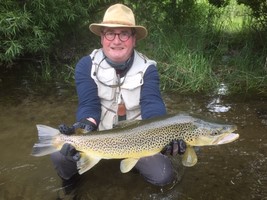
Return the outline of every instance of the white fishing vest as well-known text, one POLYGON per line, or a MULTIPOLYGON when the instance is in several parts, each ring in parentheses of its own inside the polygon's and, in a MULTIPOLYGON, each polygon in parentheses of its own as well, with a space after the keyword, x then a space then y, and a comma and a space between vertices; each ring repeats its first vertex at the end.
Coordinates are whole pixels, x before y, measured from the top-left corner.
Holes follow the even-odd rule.
POLYGON ((113 128, 118 122, 118 117, 117 113, 118 109, 118 104, 124 102, 126 109, 126 120, 135 119, 141 119, 140 100, 141 87, 143 84, 143 77, 147 68, 151 65, 155 65, 156 67, 156 62, 147 58, 142 54, 135 50, 134 54, 134 58, 132 66, 123 78, 120 78, 116 73, 115 69, 108 64, 104 58, 103 54, 102 49, 95 49, 90 55, 92 61, 92 65, 91 76, 94 80, 98 87, 98 95, 101 101, 101 118, 99 126, 99 130, 105 130, 113 128))

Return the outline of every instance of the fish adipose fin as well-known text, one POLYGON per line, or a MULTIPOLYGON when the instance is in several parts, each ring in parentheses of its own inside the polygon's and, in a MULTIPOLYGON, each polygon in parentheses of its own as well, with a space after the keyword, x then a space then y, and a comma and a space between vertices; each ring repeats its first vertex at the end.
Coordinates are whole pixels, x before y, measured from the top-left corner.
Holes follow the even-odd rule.
POLYGON ((182 159, 182 163, 184 166, 191 167, 195 165, 196 164, 198 159, 197 160, 197 156, 193 147, 188 145, 182 159))
POLYGON ((90 169, 98 163, 101 159, 101 158, 91 156, 86 154, 87 153, 81 152, 81 157, 77 163, 77 167, 79 174, 83 174, 84 173, 90 169))
POLYGON ((120 164, 120 169, 122 173, 126 173, 130 171, 136 164, 138 162, 139 158, 129 158, 122 160, 120 164))
POLYGON ((33 147, 31 155, 36 156, 42 156, 50 154, 55 152, 58 151, 53 145, 52 143, 55 138, 56 137, 60 134, 59 130, 56 129, 45 125, 41 125, 39 124, 37 125, 36 125, 38 132, 38 136, 39 140, 37 144, 36 142, 33 147))

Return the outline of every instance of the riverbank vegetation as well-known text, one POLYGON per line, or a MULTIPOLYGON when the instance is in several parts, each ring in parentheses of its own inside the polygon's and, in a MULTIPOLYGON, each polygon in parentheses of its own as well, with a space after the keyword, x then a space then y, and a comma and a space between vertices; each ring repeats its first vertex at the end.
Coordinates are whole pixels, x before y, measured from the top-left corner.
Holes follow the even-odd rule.
MULTIPOLYGON (((140 1, 124 0, 123 2, 134 10, 137 23, 147 26, 149 33, 148 38, 138 44, 137 49, 158 62, 158 68, 161 78, 161 86, 163 91, 196 92, 202 92, 209 93, 221 84, 226 84, 232 93, 245 93, 252 92, 267 94, 267 6, 265 0, 252 1, 248 0, 190 0, 186 1, 178 0, 165 0, 160 2, 156 0, 140 1)), ((73 76, 75 64, 81 56, 88 54, 95 48, 100 47, 99 39, 88 31, 88 25, 93 22, 100 22, 107 7, 117 2, 113 0, 84 0, 70 1, 38 0, 20 1, 15 3, 11 0, 0 3, 1 12, 0 17, 0 67, 2 72, 21 71, 20 76, 29 77, 35 81, 43 81, 52 82, 56 80, 73 84, 73 76)), ((3 83, 6 73, 2 73, 0 77, 3 83)))

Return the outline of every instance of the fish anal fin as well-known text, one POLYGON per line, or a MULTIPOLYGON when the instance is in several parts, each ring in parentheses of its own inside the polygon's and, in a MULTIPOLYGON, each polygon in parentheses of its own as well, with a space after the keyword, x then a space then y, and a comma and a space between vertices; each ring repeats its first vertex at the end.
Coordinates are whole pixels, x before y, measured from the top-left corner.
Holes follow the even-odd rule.
POLYGON ((188 145, 182 159, 182 162, 184 166, 190 167, 194 166, 197 162, 198 158, 197 160, 197 156, 193 147, 188 145))
POLYGON ((120 169, 122 173, 126 173, 130 171, 136 164, 138 162, 139 158, 129 158, 122 160, 120 164, 120 169))
POLYGON ((87 154, 83 152, 81 152, 81 157, 77 163, 77 167, 79 174, 82 174, 89 170, 99 162, 102 159, 98 157, 94 157, 87 154))

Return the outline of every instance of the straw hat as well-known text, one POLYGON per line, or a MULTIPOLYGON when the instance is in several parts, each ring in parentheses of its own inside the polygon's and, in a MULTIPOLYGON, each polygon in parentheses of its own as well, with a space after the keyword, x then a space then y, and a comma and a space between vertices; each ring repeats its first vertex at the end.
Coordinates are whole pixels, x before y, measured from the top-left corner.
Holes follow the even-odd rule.
POLYGON ((134 28, 136 32, 136 36, 137 40, 141 40, 147 36, 147 30, 145 27, 141 26, 135 25, 135 18, 133 13, 131 9, 127 7, 122 4, 116 4, 111 6, 110 6, 105 13, 103 20, 101 23, 91 23, 89 27, 90 31, 99 36, 101 35, 101 31, 103 27, 113 27, 111 28, 120 27, 125 27, 134 28))

